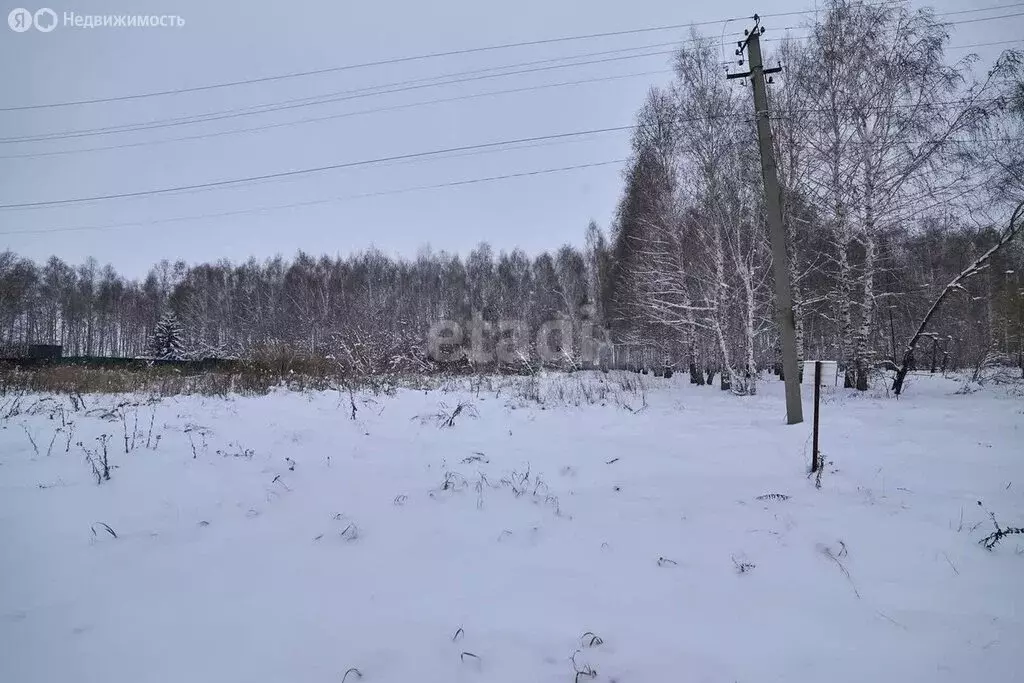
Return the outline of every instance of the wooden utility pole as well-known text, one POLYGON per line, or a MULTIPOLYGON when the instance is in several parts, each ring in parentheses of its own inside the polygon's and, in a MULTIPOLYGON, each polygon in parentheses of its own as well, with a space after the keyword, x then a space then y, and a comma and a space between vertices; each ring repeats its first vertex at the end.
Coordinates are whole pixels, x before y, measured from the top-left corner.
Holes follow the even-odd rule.
MULTIPOLYGON (((746 33, 746 39, 738 43, 737 55, 741 55, 746 49, 749 59, 749 72, 728 74, 729 79, 750 77, 753 87, 755 117, 759 141, 762 172, 770 235, 776 295, 778 325, 781 337, 786 400, 787 424, 797 424, 803 421, 797 354, 795 320, 792 302, 789 259, 786 248, 786 239, 782 217, 782 199, 770 127, 765 75, 781 71, 781 67, 764 69, 759 40, 765 29, 760 26, 759 17, 754 15, 755 27, 746 33)), ((741 57, 739 64, 744 64, 741 57)))

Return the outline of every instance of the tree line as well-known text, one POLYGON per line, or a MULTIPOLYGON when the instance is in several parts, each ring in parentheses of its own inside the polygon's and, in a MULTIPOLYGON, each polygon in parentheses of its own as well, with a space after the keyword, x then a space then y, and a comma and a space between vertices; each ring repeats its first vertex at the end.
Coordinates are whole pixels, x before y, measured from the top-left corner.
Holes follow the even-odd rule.
MULTIPOLYGON (((54 256, 41 265, 10 252, 0 253, 0 345, 11 351, 29 344, 62 344, 65 355, 146 356, 158 321, 170 311, 180 320, 185 352, 194 357, 253 357, 263 355, 328 359, 364 373, 427 366, 427 333, 438 320, 464 321, 487 344, 501 343, 500 321, 517 320, 533 331, 552 320, 606 330, 613 353, 601 357, 601 364, 689 367, 696 383, 713 370, 737 393, 754 393, 761 371, 779 365, 770 259, 750 88, 725 79, 720 38, 695 34, 674 58, 675 77, 667 87, 652 89, 639 111, 617 213, 605 232, 591 221, 579 245, 533 255, 478 245, 465 256, 423 248, 415 258, 395 258, 376 251, 332 258, 307 254, 235 263, 159 263, 141 280, 130 280, 91 259, 73 266, 54 256)), ((932 304, 943 288, 1000 239, 1000 227, 1024 192, 1024 91, 1021 52, 1007 51, 991 66, 949 55, 950 30, 928 10, 833 0, 822 8, 805 41, 782 40, 774 56, 785 68, 769 89, 775 150, 779 165, 800 358, 839 359, 848 385, 866 389, 879 366, 899 366, 908 338, 915 338, 918 365, 971 367, 996 359, 1020 363, 1024 337, 1024 253, 1018 240, 1002 250, 932 312, 932 304), (930 315, 923 336, 916 334, 925 315, 930 315)), ((566 343, 566 364, 577 363, 579 348, 566 343)), ((524 361, 537 360, 528 345, 524 361)))
POLYGON ((327 358, 371 372, 385 370, 394 360, 426 359, 426 332, 439 320, 496 324, 500 320, 518 320, 534 330, 550 319, 582 320, 596 298, 593 259, 608 257, 603 237, 594 225, 597 242, 585 251, 569 245, 532 258, 520 250, 497 253, 483 242, 465 256, 423 249, 414 260, 393 258, 376 251, 335 258, 300 253, 288 261, 281 257, 235 264, 225 261, 191 266, 161 261, 140 282, 120 277, 110 265, 100 268, 93 259, 75 268, 52 256, 43 266, 9 252, 0 254, 0 343, 10 348, 34 344, 63 344, 65 355, 146 356, 158 321, 168 310, 177 314, 188 355, 195 357, 249 357, 265 353, 327 358))
MULTIPOLYGON (((941 290, 1000 237, 1004 223, 1024 193, 1024 95, 1020 52, 1007 51, 992 65, 978 65, 976 57, 950 58, 950 29, 929 9, 913 11, 905 5, 829 0, 809 27, 807 40, 783 40, 774 55, 785 68, 769 87, 770 115, 783 198, 798 342, 801 358, 840 359, 847 385, 865 389, 878 365, 898 365, 908 338, 941 290)), ((677 52, 673 83, 651 90, 639 114, 623 194, 613 232, 614 291, 611 319, 618 339, 658 339, 694 365, 718 364, 735 392, 755 392, 758 370, 779 359, 760 167, 750 90, 724 78, 720 39, 694 33, 691 44, 677 52)), ((960 365, 986 362, 993 354, 1020 358, 1024 318, 1019 240, 996 254, 984 270, 963 284, 963 296, 947 299, 927 331, 935 354, 960 365)))

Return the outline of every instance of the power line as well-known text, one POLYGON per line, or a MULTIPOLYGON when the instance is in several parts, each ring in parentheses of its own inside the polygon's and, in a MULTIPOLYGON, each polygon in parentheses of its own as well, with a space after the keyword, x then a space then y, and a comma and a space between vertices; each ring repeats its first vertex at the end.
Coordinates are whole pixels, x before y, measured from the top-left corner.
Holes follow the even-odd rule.
POLYGON ((610 37, 676 30, 685 28, 718 24, 723 22, 745 20, 750 17, 734 18, 692 23, 670 24, 617 31, 604 32, 516 42, 407 56, 268 76, 189 87, 103 98, 98 98, 0 108, 0 111, 19 111, 123 101, 202 91, 303 77, 422 60, 516 48, 610 37))
MULTIPOLYGON (((624 163, 628 159, 616 159, 603 161, 530 171, 401 188, 296 202, 220 212, 197 214, 142 221, 24 230, 0 231, 0 235, 46 234, 51 233, 85 231, 103 231, 108 230, 230 217, 327 204, 360 199, 463 186, 595 168, 624 163)), ((940 201, 917 210, 923 211, 954 201, 970 191, 948 200, 940 201)), ((1006 141, 1020 141, 1022 138, 1007 138, 1006 141)))
MULTIPOLYGON (((338 94, 348 94, 374 91, 387 87, 419 84, 442 80, 448 78, 485 73, 545 64, 554 64, 565 61, 605 55, 626 53, 657 48, 676 47, 694 40, 686 39, 681 41, 677 40, 608 50, 595 51, 542 59, 447 73, 395 82, 374 86, 370 86, 305 98, 299 98, 291 101, 313 100, 338 94)), ((567 66, 576 66, 571 64, 567 66)), ((439 83, 443 85, 448 83, 439 83)))
MULTIPOLYGON (((944 50, 956 50, 1005 45, 1024 44, 1024 39, 1013 39, 1009 40, 994 41, 961 45, 949 45, 944 47, 944 50)), ((801 41, 810 39, 814 36, 787 36, 776 38, 761 38, 761 42, 780 42, 789 40, 796 41, 801 41)), ((736 61, 735 59, 719 61, 719 65, 730 66, 735 65, 736 61)), ((0 155, 0 159, 6 158, 0 155)))
POLYGON ((184 141, 189 141, 305 124, 351 117, 468 100, 508 94, 513 94, 596 83, 600 83, 638 77, 668 74, 673 72, 669 69, 663 69, 603 77, 599 77, 486 92, 393 105, 274 123, 244 128, 157 140, 152 140, 97 147, 25 154, 0 156, 0 160, 5 159, 28 158, 120 149, 184 141))
MULTIPOLYGON (((392 195, 422 190, 435 189, 561 172, 624 163, 627 159, 614 160, 480 178, 429 185, 425 185, 366 193, 221 212, 157 219, 146 221, 109 224, 105 225, 65 227, 33 230, 0 231, 0 235, 10 235, 110 229, 151 225, 261 213, 269 211, 318 205, 353 199, 392 195)), ((556 139, 560 136, 543 136, 538 138, 524 138, 522 146, 509 149, 516 150, 572 142, 567 139, 556 139)), ((509 151, 504 149, 483 149, 474 145, 469 152, 461 152, 461 148, 453 148, 451 152, 445 151, 446 158, 509 151)), ((964 143, 985 142, 1017 143, 1024 141, 1021 137, 1001 137, 997 138, 973 138, 969 140, 954 139, 948 142, 964 143)), ((561 137, 567 138, 571 135, 585 135, 632 130, 636 126, 621 126, 567 134, 561 137)), ((410 155, 392 158, 399 163, 423 160, 410 155)), ((902 140, 907 144, 928 144, 934 140, 902 140)), ((748 145, 747 141, 735 141, 726 145, 748 145)), ((521 141, 494 144, 516 144, 521 141)), ((379 163, 387 163, 387 159, 379 163)), ((850 144, 865 144, 854 142, 850 144)))
MULTIPOLYGON (((0 210, 29 209, 147 196, 193 191, 313 174, 334 170, 371 165, 398 160, 434 156, 450 152, 490 148, 527 142, 580 136, 589 134, 633 129, 636 126, 620 126, 611 128, 572 132, 463 146, 423 152, 419 152, 352 162, 345 162, 317 167, 218 181, 150 190, 118 193, 77 198, 8 204, 0 205, 0 210)), ((958 106, 976 102, 963 99, 901 105, 884 105, 864 107, 846 107, 841 109, 880 110, 900 108, 938 109, 958 106)), ((772 118, 785 118, 789 113, 818 113, 835 111, 831 108, 800 108, 781 112, 772 118)), ((731 113, 680 119, 680 122, 707 121, 731 117, 731 113)))
MULTIPOLYGON (((523 65, 536 64, 671 45, 680 43, 661 43, 652 45, 577 55, 435 76, 328 94, 254 106, 135 124, 56 132, 22 137, 0 138, 0 144, 14 144, 68 139, 135 132, 236 118, 406 91, 551 70, 648 57, 674 54, 676 49, 565 64, 559 64, 498 74, 480 75, 435 83, 422 83, 460 75, 513 68, 523 65), (394 85, 399 87, 389 90, 380 90, 394 85)), ((0 156, 0 159, 15 158, 28 158, 143 146, 181 140, 191 140, 341 118, 362 113, 372 113, 406 107, 399 105, 353 113, 343 113, 198 135, 93 148, 0 156)), ((1022 42, 1019 39, 960 46, 949 46, 949 49, 969 48, 1022 42)), ((487 93, 479 96, 525 91, 533 88, 522 88, 487 93)), ((456 97, 430 101, 426 103, 457 101, 463 98, 456 97)), ((539 85, 537 89, 562 85, 539 85)), ((797 36, 794 40, 806 39, 810 36, 797 36)), ((572 83, 597 82, 596 80, 585 80, 572 83)), ((465 99, 472 99, 478 95, 468 95, 465 99)), ((669 73, 662 71, 645 73, 669 73)))
MULTIPOLYGON (((310 70, 188 87, 108 97, 14 106, 0 108, 0 112, 34 110, 134 100, 247 85, 387 65, 469 54, 610 37, 676 30, 687 28, 714 25, 746 20, 751 17, 732 17, 707 21, 659 25, 634 29, 565 36, 507 43, 393 58, 310 70)), ((942 16, 1009 8, 1024 5, 1024 1, 1016 3, 939 14, 935 16, 942 16)), ((765 18, 814 14, 819 10, 812 9, 782 13, 766 14, 765 18)), ((867 3, 869 7, 901 3, 889 1, 867 3)), ((994 19, 1013 17, 1020 14, 989 18, 994 19)))
MULTIPOLYGON (((817 14, 821 10, 815 9, 807 10, 793 11, 777 13, 759 14, 762 19, 780 17, 797 16, 807 14, 817 14)), ((909 0, 882 0, 884 1, 872 3, 865 3, 865 6, 883 6, 888 5, 897 6, 903 4, 909 0)))
POLYGON ((302 98, 267 104, 188 116, 171 118, 142 123, 54 132, 28 136, 0 138, 0 144, 8 144, 57 140, 134 132, 223 120, 288 110, 427 88, 559 69, 648 57, 675 54, 675 49, 655 52, 607 58, 568 64, 558 64, 499 74, 479 75, 436 83, 398 87, 372 92, 363 92, 367 89, 352 91, 343 91, 313 98, 302 98))
POLYGON ((1024 2, 1016 2, 1007 4, 991 5, 986 7, 966 9, 957 11, 948 11, 937 14, 936 16, 952 16, 979 12, 1003 10, 1024 5, 1024 2))
MULTIPOLYGON (((461 152, 496 150, 500 148, 521 149, 513 146, 615 132, 634 130, 636 125, 601 128, 469 145, 362 160, 255 176, 148 190, 108 194, 95 196, 0 205, 0 210, 24 210, 103 201, 199 191, 314 174, 334 170, 353 168, 434 157, 439 158, 461 152)), ((678 120, 682 122, 707 121, 732 117, 731 112, 718 115, 691 117, 678 120)), ((958 143, 1005 141, 1010 142, 1019 140, 1014 138, 976 138, 971 140, 949 140, 958 143)), ((822 112, 826 109, 803 108, 789 112, 822 112)), ((906 144, 925 144, 931 140, 905 140, 906 144)), ((954 102, 936 103, 932 106, 960 105, 961 101, 954 102)), ((772 117, 777 120, 787 118, 783 113, 772 117)), ((910 106, 928 107, 928 105, 915 104, 910 106)), ((868 109, 879 109, 887 107, 872 107, 868 109)))
MULTIPOLYGON (((699 42, 706 38, 697 38, 650 45, 595 52, 446 74, 324 94, 315 96, 291 99, 263 104, 158 120, 154 121, 97 128, 54 132, 20 137, 0 138, 0 143, 11 144, 133 132, 180 125, 187 125, 273 112, 425 88, 449 85, 485 79, 519 75, 551 70, 656 56, 674 55, 677 49, 659 51, 641 54, 555 65, 496 74, 461 78, 434 83, 425 82, 484 72, 515 68, 520 66, 541 64, 664 46, 678 46, 692 42, 699 42)), ((780 30, 787 30, 794 27, 785 27, 780 30)))
POLYGON ((1024 39, 1015 39, 1011 40, 993 41, 991 42, 977 43, 965 45, 952 45, 947 47, 946 49, 968 49, 980 47, 1014 44, 1019 44, 1024 42, 1024 39))
MULTIPOLYGON (((888 141, 893 144, 922 145, 940 143, 970 144, 984 142, 1024 142, 1024 137, 974 137, 967 139, 957 138, 899 139, 888 141)), ((842 141, 841 146, 868 146, 877 145, 878 143, 870 141, 852 140, 842 141)), ((749 140, 737 140, 718 143, 725 146, 750 146, 749 140)), ((787 118, 772 115, 771 120, 778 120, 787 118)))
POLYGON ((989 17, 986 17, 948 22, 941 22, 947 25, 959 25, 975 23, 983 21, 990 21, 994 20, 1019 17, 1024 16, 1024 11, 1015 13, 989 17))
POLYGON ((630 130, 635 126, 620 126, 615 127, 531 137, 454 147, 436 150, 403 154, 358 161, 346 162, 315 167, 240 178, 140 191, 116 193, 86 197, 0 205, 1 210, 41 208, 147 196, 153 196, 222 187, 322 173, 327 171, 367 166, 394 161, 435 156, 448 153, 491 148, 529 142, 567 138, 599 133, 630 130))
MULTIPOLYGON (((960 49, 968 49, 973 48, 1024 43, 1024 38, 968 44, 964 45, 948 45, 943 48, 947 50, 960 49)), ((808 36, 787 36, 775 38, 761 38, 761 42, 779 42, 787 40, 808 40, 814 36, 806 35, 808 36)), ((734 64, 736 60, 729 60, 724 63, 734 64)))
POLYGON ((605 161, 478 178, 428 185, 424 185, 345 196, 237 210, 225 212, 175 217, 139 222, 110 224, 95 226, 78 226, 36 230, 0 231, 0 235, 35 234, 44 233, 111 229, 129 227, 134 227, 241 215, 316 205, 351 200, 462 186, 559 173, 625 163, 625 158, 605 161))
POLYGON ((828 113, 840 111, 876 111, 894 109, 944 109, 973 104, 993 104, 1002 98, 994 98, 983 100, 978 100, 974 98, 965 98, 963 99, 928 102, 916 102, 905 104, 897 104, 862 106, 853 105, 841 107, 811 107, 783 110, 779 110, 782 116, 777 116, 773 114, 772 118, 788 118, 788 114, 801 113, 828 113))

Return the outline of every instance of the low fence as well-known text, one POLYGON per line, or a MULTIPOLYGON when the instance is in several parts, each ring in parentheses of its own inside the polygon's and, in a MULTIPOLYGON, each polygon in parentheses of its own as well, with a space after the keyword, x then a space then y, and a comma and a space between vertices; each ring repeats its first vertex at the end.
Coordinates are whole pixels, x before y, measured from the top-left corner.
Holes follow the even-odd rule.
POLYGON ((211 358, 196 360, 164 360, 137 358, 80 356, 70 357, 28 357, 0 358, 0 369, 32 369, 56 367, 81 367, 135 371, 141 371, 156 367, 173 368, 183 372, 207 372, 211 371, 232 372, 241 370, 247 366, 243 360, 211 358))

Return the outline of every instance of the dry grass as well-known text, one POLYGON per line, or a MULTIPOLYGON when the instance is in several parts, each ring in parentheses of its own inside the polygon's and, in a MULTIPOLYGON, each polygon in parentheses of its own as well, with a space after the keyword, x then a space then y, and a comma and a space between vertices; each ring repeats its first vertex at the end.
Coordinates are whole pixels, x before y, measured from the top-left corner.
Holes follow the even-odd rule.
MULTIPOLYGON (((640 412, 647 407, 647 394, 657 380, 627 372, 586 372, 520 375, 395 375, 361 376, 344 375, 338 368, 308 373, 252 362, 231 370, 219 369, 199 370, 163 365, 112 368, 78 365, 45 366, 29 369, 0 365, 0 419, 29 413, 39 394, 66 397, 75 412, 89 408, 93 400, 87 397, 102 394, 137 395, 159 398, 181 395, 228 396, 261 396, 276 390, 303 391, 335 391, 356 420, 357 414, 356 392, 390 395, 400 388, 458 393, 468 392, 476 397, 491 396, 504 399, 513 408, 535 404, 543 407, 601 405, 615 406, 631 412, 640 412)), ((463 399, 440 420, 445 426, 454 426, 454 417, 472 417, 471 407, 463 399)), ((136 432, 138 415, 125 415, 121 430, 130 440, 136 432)))
POLYGON ((338 371, 297 372, 291 369, 283 371, 265 364, 251 363, 238 370, 185 370, 174 366, 158 365, 142 368, 109 368, 67 365, 23 369, 14 367, 0 367, 0 399, 0 411, 16 413, 23 408, 14 400, 23 394, 44 393, 68 395, 75 402, 85 403, 81 395, 141 393, 159 397, 196 394, 209 396, 248 395, 265 395, 276 389, 299 391, 369 391, 373 393, 391 393, 398 385, 419 389, 437 386, 443 378, 432 379, 420 376, 391 376, 357 377, 341 375, 338 371))
POLYGON ((445 392, 468 392, 476 396, 489 395, 495 398, 505 398, 511 407, 523 407, 530 404, 553 407, 558 406, 613 405, 632 412, 638 412, 646 407, 648 391, 653 380, 644 376, 622 371, 607 372, 585 372, 521 375, 483 375, 447 378, 441 382, 439 388, 445 392))

